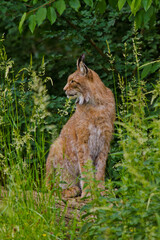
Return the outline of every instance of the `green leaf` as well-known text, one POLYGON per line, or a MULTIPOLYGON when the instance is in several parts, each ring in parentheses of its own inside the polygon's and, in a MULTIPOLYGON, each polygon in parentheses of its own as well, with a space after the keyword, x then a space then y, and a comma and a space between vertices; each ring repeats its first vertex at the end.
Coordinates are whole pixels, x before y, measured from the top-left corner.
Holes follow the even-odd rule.
POLYGON ((142 3, 145 10, 146 11, 149 9, 152 3, 152 0, 142 0, 142 3))
POLYGON ((36 16, 34 14, 30 16, 29 19, 29 28, 32 33, 33 33, 36 25, 36 16))
POLYGON ((93 225, 91 224, 93 223, 89 222, 85 224, 84 224, 81 229, 80 234, 81 237, 86 231, 87 233, 88 229, 93 225))
POLYGON ((126 0, 119 0, 118 2, 118 6, 119 10, 121 10, 126 2, 126 0))
POLYGON ((144 67, 142 72, 141 75, 141 79, 144 79, 150 72, 152 65, 153 64, 150 64, 144 67))
POLYGON ((106 1, 104 0, 100 0, 102 1, 99 1, 97 5, 96 10, 100 10, 99 11, 102 15, 105 11, 107 6, 106 4, 106 1))
POLYGON ((152 5, 148 10, 149 11, 145 12, 144 17, 144 24, 147 24, 150 20, 154 12, 152 5))
POLYGON ((137 12, 140 8, 141 6, 141 0, 133 0, 131 6, 131 11, 135 16, 137 12))
POLYGON ((36 13, 36 19, 39 27, 41 25, 46 18, 47 12, 46 8, 41 7, 41 9, 40 7, 36 13))
POLYGON ((66 8, 66 5, 64 0, 59 0, 57 1, 56 1, 54 5, 55 5, 55 7, 60 15, 62 15, 62 14, 66 8))
POLYGON ((93 7, 93 0, 83 0, 86 4, 87 5, 91 7, 93 7))
POLYGON ((119 0, 109 0, 109 5, 116 9, 117 5, 117 1, 119 0))
POLYGON ((127 0, 128 5, 131 7, 132 1, 133 0, 127 0))
POLYGON ((136 14, 135 19, 136 25, 136 29, 138 29, 142 26, 143 22, 144 15, 145 13, 143 9, 142 9, 136 14))
POLYGON ((52 24, 55 22, 57 17, 55 9, 53 7, 49 7, 47 13, 47 17, 51 23, 52 24))
POLYGON ((22 30, 22 27, 24 22, 26 18, 26 11, 22 16, 20 21, 19 24, 19 31, 21 34, 22 30))
POLYGON ((153 73, 159 69, 160 69, 160 62, 156 62, 158 63, 153 64, 151 71, 151 73, 153 73))
POLYGON ((78 0, 70 0, 69 3, 71 7, 72 8, 76 10, 77 12, 78 10, 81 6, 80 1, 78 0))
POLYGON ((33 0, 33 5, 35 5, 38 1, 39 0, 33 0))

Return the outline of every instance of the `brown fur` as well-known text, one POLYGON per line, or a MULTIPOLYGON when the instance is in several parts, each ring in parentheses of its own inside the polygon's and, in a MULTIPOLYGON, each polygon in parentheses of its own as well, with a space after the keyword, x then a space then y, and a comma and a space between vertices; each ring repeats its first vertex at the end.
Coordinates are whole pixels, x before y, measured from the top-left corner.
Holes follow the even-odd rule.
POLYGON ((95 178, 102 181, 104 184, 106 163, 107 158, 110 147, 110 143, 114 127, 115 113, 115 103, 113 94, 110 89, 106 88, 96 73, 92 70, 86 67, 83 61, 83 56, 77 62, 77 70, 68 77, 67 85, 63 88, 69 98, 70 97, 77 99, 76 110, 72 117, 68 121, 63 128, 58 138, 52 145, 47 159, 46 168, 47 185, 50 185, 50 180, 52 180, 53 174, 55 172, 59 174, 61 181, 66 182, 59 185, 65 190, 63 192, 66 197, 74 197, 81 194, 82 198, 85 194, 84 183, 82 179, 86 170, 84 167, 90 159, 95 167, 95 178))

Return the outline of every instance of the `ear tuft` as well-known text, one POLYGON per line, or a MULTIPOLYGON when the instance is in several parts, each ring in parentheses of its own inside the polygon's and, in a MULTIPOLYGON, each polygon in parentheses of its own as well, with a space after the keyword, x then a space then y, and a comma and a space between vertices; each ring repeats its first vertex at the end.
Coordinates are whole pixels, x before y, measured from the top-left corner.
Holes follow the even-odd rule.
POLYGON ((85 56, 85 54, 82 54, 77 61, 77 70, 79 68, 80 62, 84 62, 85 56))
POLYGON ((82 54, 81 57, 80 57, 82 62, 84 62, 85 56, 85 54, 82 54))
POLYGON ((77 68, 81 73, 81 74, 85 76, 86 75, 88 74, 88 68, 85 64, 84 61, 85 57, 85 53, 84 55, 83 53, 77 61, 77 68))

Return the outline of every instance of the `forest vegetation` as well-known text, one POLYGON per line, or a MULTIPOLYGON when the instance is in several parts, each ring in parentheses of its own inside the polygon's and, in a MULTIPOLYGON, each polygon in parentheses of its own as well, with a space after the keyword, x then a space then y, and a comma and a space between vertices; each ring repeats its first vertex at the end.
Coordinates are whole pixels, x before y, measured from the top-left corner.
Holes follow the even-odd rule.
MULTIPOLYGON (((160 79, 160 0, 38 0, 1 0, 0 5, 0 144, 0 197, 0 240, 15 239, 74 239, 145 240, 160 239, 160 79), (111 143, 111 150, 108 158, 106 172, 106 184, 107 194, 103 196, 97 189, 97 182, 88 183, 91 195, 81 209, 78 218, 74 210, 71 218, 66 221, 68 202, 64 201, 64 208, 57 207, 57 202, 62 200, 61 188, 56 188, 48 193, 45 184, 45 165, 50 145, 55 140, 63 126, 75 110, 75 103, 66 97, 63 91, 67 78, 76 68, 75 64, 76 60, 82 53, 85 53, 87 66, 97 72, 105 85, 113 91, 116 102, 116 119, 114 137, 111 143), (56 198, 52 193, 56 193, 56 198)), ((89 167, 86 172, 90 171, 89 167)))

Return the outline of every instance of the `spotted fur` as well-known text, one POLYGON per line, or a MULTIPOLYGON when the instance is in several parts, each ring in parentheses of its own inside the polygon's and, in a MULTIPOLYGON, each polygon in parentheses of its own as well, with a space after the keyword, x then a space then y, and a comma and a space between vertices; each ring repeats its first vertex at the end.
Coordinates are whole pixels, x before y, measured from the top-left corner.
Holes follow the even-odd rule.
POLYGON ((97 74, 97 73, 87 67, 83 62, 84 56, 77 60, 77 70, 69 76, 64 90, 67 96, 68 97, 76 99, 76 111, 63 128, 58 138, 52 145, 46 163, 46 169, 47 185, 51 186, 50 182, 53 178, 53 174, 59 174, 61 182, 60 185, 64 191, 64 197, 74 197, 81 194, 82 198, 85 194, 84 183, 83 179, 85 170, 84 165, 90 160, 95 168, 96 172, 94 177, 98 180, 101 180, 104 184, 105 176, 105 171, 107 158, 110 147, 110 142, 112 138, 112 134, 114 129, 115 111, 115 102, 113 94, 110 89, 105 87, 105 86, 97 74))

